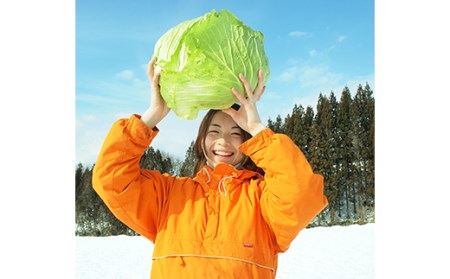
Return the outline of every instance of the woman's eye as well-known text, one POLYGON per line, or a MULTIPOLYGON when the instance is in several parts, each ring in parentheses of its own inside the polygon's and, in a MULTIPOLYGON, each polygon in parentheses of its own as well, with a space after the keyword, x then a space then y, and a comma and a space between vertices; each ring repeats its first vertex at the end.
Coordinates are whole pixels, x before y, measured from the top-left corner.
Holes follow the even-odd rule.
POLYGON ((219 132, 215 130, 210 130, 208 133, 218 134, 219 132))
POLYGON ((241 134, 239 133, 232 133, 233 136, 239 136, 240 138, 241 134))

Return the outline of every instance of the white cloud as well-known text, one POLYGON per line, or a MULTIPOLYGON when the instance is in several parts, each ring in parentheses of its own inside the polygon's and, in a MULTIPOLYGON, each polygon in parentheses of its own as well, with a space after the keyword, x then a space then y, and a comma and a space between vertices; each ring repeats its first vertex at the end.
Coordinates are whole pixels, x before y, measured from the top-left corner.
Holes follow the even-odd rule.
POLYGON ((142 80, 136 77, 136 76, 132 70, 127 70, 124 70, 116 74, 115 77, 125 81, 130 81, 132 86, 135 88, 135 91, 144 89, 144 90, 148 87, 149 89, 149 84, 147 80, 142 80))
POLYGON ((116 77, 123 80, 133 80, 135 77, 133 71, 129 70, 124 70, 116 74, 116 77))
POLYGON ((329 69, 329 67, 325 65, 317 65, 315 66, 302 66, 304 67, 295 66, 285 69, 280 75, 276 77, 276 82, 290 82, 294 91, 284 93, 286 97, 291 100, 291 103, 286 105, 290 108, 295 104, 299 104, 306 108, 308 106, 315 108, 319 94, 328 95, 333 91, 337 99, 339 99, 345 86, 348 86, 352 95, 355 95, 358 85, 360 84, 364 87, 367 81, 374 92, 374 79, 373 74, 362 76, 357 76, 347 77, 341 73, 337 73, 329 69))
POLYGON ((80 102, 82 102, 93 105, 105 105, 116 104, 120 104, 121 102, 120 100, 111 96, 102 96, 90 94, 86 94, 78 93, 76 96, 76 100, 80 102))
POLYGON ((310 57, 314 57, 318 55, 318 51, 315 49, 313 49, 309 51, 309 53, 310 57))
POLYGON ((340 42, 344 41, 347 37, 348 36, 341 35, 339 37, 338 35, 337 41, 340 42))
MULTIPOLYGON (((362 85, 364 88, 367 82, 374 93, 373 96, 375 96, 374 79, 373 73, 370 75, 360 76, 356 76, 344 82, 341 81, 342 77, 340 79, 330 83, 324 83, 315 90, 304 96, 295 98, 294 97, 292 105, 296 104, 300 104, 304 107, 311 106, 315 111, 316 109, 317 102, 320 92, 322 95, 329 96, 332 91, 338 101, 341 96, 342 91, 346 85, 349 89, 352 96, 356 94, 358 86, 362 85)), ((334 76, 334 73, 330 73, 329 76, 334 76)))
POLYGON ((332 87, 337 84, 342 79, 342 75, 329 71, 328 66, 309 66, 299 67, 296 66, 285 69, 278 77, 277 75, 276 80, 284 82, 291 81, 298 81, 298 88, 309 88, 314 89, 326 87, 332 87))
POLYGON ((284 70, 276 79, 282 81, 290 81, 294 80, 298 77, 299 69, 299 68, 295 66, 284 70))
POLYGON ((342 77, 342 75, 329 71, 328 67, 324 66, 318 66, 310 67, 306 66, 301 68, 300 73, 299 79, 301 87, 308 87, 317 88, 332 87, 337 84, 338 84, 342 77))
POLYGON ((294 37, 303 37, 307 35, 307 33, 306 32, 298 31, 293 31, 289 33, 289 36, 294 37))

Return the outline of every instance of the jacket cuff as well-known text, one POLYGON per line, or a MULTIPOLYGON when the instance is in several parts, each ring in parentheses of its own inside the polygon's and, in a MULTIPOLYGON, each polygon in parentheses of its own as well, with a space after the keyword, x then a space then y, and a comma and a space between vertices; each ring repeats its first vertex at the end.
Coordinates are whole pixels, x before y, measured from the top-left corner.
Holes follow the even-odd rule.
POLYGON ((129 120, 127 124, 127 129, 129 132, 131 137, 135 139, 137 141, 141 142, 146 145, 149 145, 150 143, 156 136, 159 132, 159 128, 155 127, 151 129, 140 120, 142 115, 134 114, 129 118, 129 120))
POLYGON ((239 148, 241 152, 242 152, 253 159, 253 155, 257 153, 261 150, 264 149, 270 144, 272 137, 275 133, 269 128, 265 128, 265 129, 261 131, 257 134, 248 140, 241 144, 239 148))

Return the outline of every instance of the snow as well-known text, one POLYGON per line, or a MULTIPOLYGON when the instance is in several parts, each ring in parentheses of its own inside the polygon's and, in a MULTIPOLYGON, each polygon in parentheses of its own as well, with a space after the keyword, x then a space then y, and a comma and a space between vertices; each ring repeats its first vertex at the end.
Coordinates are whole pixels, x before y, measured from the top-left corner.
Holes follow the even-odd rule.
MULTIPOLYGON (((292 243, 290 248, 286 252, 279 255, 279 265, 276 279, 302 278, 327 279, 331 278, 336 279, 342 278, 349 279, 366 279, 375 278, 374 257, 374 224, 324 227, 317 227, 303 230, 292 243)), ((150 274, 153 245, 150 241, 140 236, 126 236, 122 235, 109 237, 76 237, 76 279, 96 279, 100 278, 119 279, 149 279, 150 274)))

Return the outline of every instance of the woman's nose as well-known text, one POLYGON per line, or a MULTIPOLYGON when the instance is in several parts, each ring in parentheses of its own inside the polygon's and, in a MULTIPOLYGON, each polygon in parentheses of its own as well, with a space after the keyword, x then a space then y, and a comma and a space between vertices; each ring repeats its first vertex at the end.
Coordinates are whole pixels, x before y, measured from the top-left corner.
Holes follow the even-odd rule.
POLYGON ((229 143, 231 138, 229 137, 231 136, 224 135, 222 136, 218 139, 218 143, 222 144, 226 144, 229 143))

